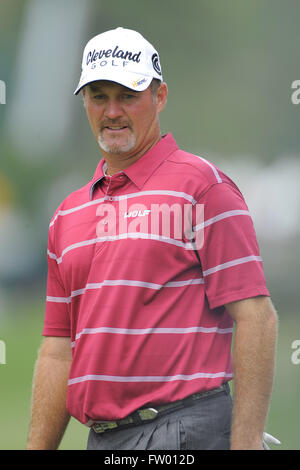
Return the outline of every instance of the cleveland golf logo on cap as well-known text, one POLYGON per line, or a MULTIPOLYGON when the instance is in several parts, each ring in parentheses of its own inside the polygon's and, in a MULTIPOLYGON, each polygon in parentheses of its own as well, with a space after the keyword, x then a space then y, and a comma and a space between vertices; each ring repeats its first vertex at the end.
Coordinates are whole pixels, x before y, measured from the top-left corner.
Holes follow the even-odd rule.
POLYGON ((113 50, 111 49, 104 50, 106 49, 104 49, 97 52, 95 49, 93 51, 89 51, 87 55, 86 64, 87 65, 98 60, 108 58, 120 58, 124 60, 131 61, 138 63, 140 62, 141 50, 137 53, 133 53, 132 51, 128 51, 128 49, 126 52, 119 48, 118 44, 113 50))

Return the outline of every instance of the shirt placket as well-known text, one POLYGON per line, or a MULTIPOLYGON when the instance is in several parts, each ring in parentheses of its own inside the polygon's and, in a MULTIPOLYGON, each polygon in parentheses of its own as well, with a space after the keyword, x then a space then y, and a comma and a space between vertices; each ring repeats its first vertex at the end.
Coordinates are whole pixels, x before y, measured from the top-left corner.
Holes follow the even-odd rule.
POLYGON ((106 213, 98 223, 98 227, 97 236, 99 240, 97 243, 97 252, 102 250, 105 246, 107 242, 105 237, 109 237, 110 241, 118 236, 119 219, 118 203, 119 205, 118 197, 120 193, 121 188, 125 185, 126 181, 126 175, 122 173, 109 177, 105 177, 104 185, 107 187, 104 190, 104 198, 102 210, 106 213))

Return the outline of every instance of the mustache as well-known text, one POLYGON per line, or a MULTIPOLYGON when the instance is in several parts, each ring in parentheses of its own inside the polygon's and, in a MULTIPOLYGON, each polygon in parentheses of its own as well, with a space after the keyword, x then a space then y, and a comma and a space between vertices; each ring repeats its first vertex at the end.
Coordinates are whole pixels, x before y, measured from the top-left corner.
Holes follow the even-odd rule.
POLYGON ((100 125, 100 131, 102 131, 107 127, 115 126, 122 127, 127 127, 130 129, 132 129, 131 124, 128 122, 127 121, 125 122, 118 119, 114 119, 112 120, 107 120, 103 121, 100 125))

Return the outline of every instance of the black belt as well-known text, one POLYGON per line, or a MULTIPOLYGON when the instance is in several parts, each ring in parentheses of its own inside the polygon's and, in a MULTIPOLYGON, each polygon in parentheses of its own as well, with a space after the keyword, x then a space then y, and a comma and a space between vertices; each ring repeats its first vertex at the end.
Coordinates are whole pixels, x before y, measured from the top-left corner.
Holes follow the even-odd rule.
POLYGON ((147 408, 142 408, 135 411, 123 419, 112 421, 97 421, 91 428, 97 433, 102 433, 106 431, 113 430, 119 427, 129 427, 144 423, 145 422, 150 421, 161 415, 173 410, 175 410, 190 406, 197 401, 206 397, 215 395, 221 392, 229 393, 229 387, 228 383, 223 383, 220 387, 207 391, 193 394, 181 400, 178 400, 174 402, 147 408))

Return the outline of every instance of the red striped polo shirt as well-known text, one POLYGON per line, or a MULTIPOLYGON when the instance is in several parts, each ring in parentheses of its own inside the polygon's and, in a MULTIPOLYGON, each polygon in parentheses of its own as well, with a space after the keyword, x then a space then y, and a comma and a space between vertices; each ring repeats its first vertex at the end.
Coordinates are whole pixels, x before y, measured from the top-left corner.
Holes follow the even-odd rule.
POLYGON ((67 407, 71 415, 88 426, 99 420, 121 419, 139 407, 174 401, 196 392, 209 390, 232 378, 231 347, 233 323, 224 305, 230 302, 260 295, 269 295, 252 220, 242 194, 234 183, 217 167, 203 158, 180 150, 171 134, 167 134, 149 151, 127 169, 112 176, 106 176, 103 170, 104 159, 100 160, 93 178, 87 185, 69 195, 58 207, 50 223, 48 243, 48 273, 46 311, 43 335, 48 336, 70 336, 72 345, 72 362, 68 384, 67 407))

